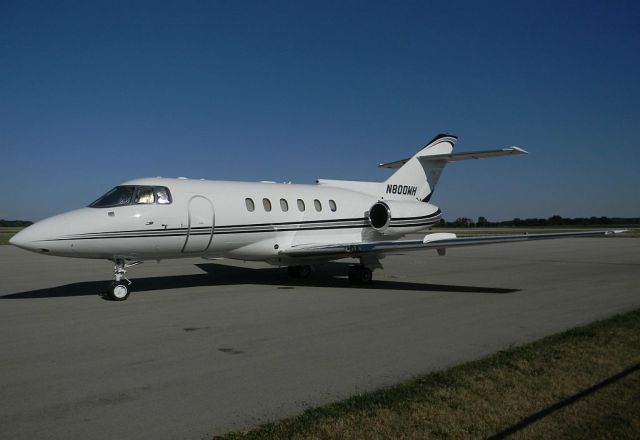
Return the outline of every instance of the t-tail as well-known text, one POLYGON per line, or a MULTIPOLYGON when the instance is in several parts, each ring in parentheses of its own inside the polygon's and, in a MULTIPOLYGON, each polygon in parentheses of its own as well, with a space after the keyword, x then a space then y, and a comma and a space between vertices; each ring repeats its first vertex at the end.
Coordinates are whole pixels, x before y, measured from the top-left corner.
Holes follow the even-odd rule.
POLYGON ((428 202, 433 195, 436 186, 444 168, 448 162, 464 160, 512 155, 527 154, 525 150, 518 147, 510 147, 502 149, 453 153, 453 149, 458 137, 450 134, 439 134, 413 156, 409 158, 386 163, 382 163, 378 166, 398 170, 384 182, 364 182, 320 179, 316 182, 320 184, 334 186, 370 194, 389 200, 410 200, 428 202))

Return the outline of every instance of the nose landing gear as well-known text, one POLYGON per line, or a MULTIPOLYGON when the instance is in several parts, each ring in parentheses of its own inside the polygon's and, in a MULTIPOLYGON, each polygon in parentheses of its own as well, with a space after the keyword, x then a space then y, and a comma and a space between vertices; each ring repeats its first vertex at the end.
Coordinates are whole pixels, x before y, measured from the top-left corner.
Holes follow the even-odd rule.
POLYGON ((129 287, 132 283, 126 276, 126 268, 134 266, 143 263, 139 261, 127 264, 122 258, 114 260, 115 265, 114 270, 114 274, 115 280, 109 284, 106 294, 106 298, 113 301, 122 301, 127 299, 130 293, 129 287))

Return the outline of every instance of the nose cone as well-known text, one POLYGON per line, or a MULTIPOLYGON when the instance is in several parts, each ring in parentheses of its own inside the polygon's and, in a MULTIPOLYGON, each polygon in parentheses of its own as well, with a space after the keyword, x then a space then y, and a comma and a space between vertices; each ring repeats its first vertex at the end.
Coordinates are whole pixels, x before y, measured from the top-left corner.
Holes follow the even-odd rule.
POLYGON ((13 236, 9 239, 9 244, 16 245, 17 247, 17 240, 16 242, 15 237, 21 232, 19 232, 13 236))
POLYGON ((67 233, 68 226, 66 223, 64 215, 54 216, 36 223, 26 228, 19 232, 10 239, 8 243, 23 249, 40 253, 51 253, 52 246, 56 246, 56 239, 67 233))
POLYGON ((13 245, 26 250, 35 251, 37 250, 39 245, 38 242, 42 237, 38 230, 41 229, 35 224, 24 229, 13 236, 8 242, 13 245))
POLYGON ((25 230, 22 230, 9 239, 9 243, 12 245, 19 247, 23 247, 26 243, 27 241, 25 237, 28 234, 25 234, 25 230))

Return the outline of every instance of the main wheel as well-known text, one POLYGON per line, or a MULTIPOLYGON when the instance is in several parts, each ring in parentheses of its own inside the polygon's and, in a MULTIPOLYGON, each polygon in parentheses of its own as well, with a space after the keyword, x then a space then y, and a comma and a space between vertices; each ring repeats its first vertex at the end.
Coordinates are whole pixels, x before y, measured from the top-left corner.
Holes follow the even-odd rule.
POLYGON ((369 268, 365 267, 362 267, 359 274, 359 281, 364 284, 370 284, 372 281, 372 272, 369 268))
POLYGON ((301 265, 303 266, 299 266, 299 277, 302 278, 307 278, 311 275, 312 271, 312 270, 311 266, 307 265, 301 265))
POLYGON ((291 278, 308 278, 311 274, 312 270, 311 266, 307 265, 302 265, 300 266, 288 266, 288 273, 291 278))
POLYGON ((353 265, 355 266, 350 266, 348 269, 348 279, 350 283, 358 283, 359 277, 359 266, 353 265))
POLYGON ((288 266, 287 271, 288 271, 288 275, 292 278, 299 278, 300 276, 300 266, 288 266))
POLYGON ((113 281, 109 286, 107 292, 107 298, 114 301, 122 301, 127 299, 130 293, 128 287, 126 283, 113 281))
POLYGON ((351 283, 364 284, 370 284, 372 281, 372 272, 369 268, 359 265, 355 265, 350 267, 349 266, 348 274, 348 278, 351 283))

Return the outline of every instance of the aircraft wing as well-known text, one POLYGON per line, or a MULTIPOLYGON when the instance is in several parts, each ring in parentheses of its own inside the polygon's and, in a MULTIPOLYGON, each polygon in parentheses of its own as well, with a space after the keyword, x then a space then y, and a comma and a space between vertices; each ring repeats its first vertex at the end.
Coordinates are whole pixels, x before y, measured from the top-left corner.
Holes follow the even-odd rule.
POLYGON ((422 240, 397 240, 351 243, 321 244, 307 244, 295 245, 280 252, 283 256, 304 258, 317 257, 324 259, 335 259, 351 257, 357 257, 369 254, 376 254, 427 249, 436 249, 441 255, 446 248, 524 241, 555 239, 573 237, 603 236, 625 232, 627 230, 597 230, 593 231, 564 232, 556 233, 529 233, 509 235, 469 236, 459 237, 452 233, 435 233, 426 235, 422 240))

